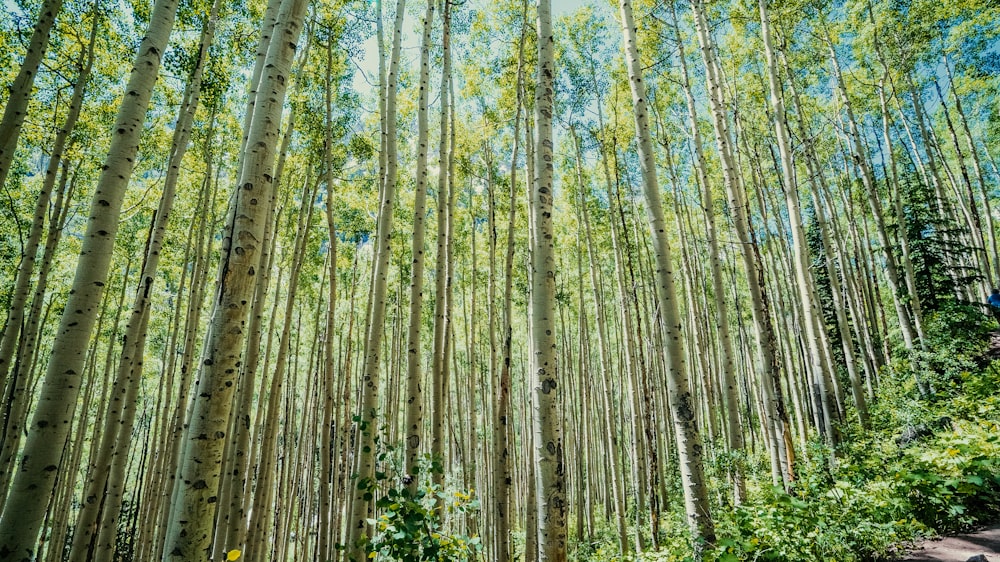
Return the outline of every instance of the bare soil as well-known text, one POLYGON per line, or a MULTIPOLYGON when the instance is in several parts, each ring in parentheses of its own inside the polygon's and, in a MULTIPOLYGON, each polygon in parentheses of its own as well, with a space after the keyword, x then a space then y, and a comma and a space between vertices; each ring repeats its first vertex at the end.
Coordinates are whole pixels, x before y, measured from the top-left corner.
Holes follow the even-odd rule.
POLYGON ((982 554, 990 562, 1000 562, 1000 524, 995 524, 975 532, 948 537, 929 539, 916 544, 906 557, 898 562, 927 562, 934 561, 965 562, 971 557, 982 554))

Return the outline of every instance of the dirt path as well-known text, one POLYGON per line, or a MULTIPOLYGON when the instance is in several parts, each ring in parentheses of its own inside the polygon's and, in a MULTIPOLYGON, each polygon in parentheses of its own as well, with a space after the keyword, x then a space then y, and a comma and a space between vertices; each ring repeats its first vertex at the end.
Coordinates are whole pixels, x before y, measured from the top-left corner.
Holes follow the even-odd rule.
POLYGON ((976 532, 938 539, 930 539, 917 544, 907 557, 898 562, 927 562, 934 561, 965 562, 971 557, 982 554, 988 562, 1000 562, 1000 524, 994 524, 976 532))

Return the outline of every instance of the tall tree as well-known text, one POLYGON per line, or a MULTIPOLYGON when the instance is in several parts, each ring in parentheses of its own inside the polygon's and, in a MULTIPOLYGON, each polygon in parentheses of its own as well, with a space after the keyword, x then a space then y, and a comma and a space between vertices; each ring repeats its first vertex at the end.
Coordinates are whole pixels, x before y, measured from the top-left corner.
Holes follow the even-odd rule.
POLYGON ((533 409, 533 424, 539 558, 539 562, 560 562, 566 560, 567 523, 563 433, 557 398, 561 392, 556 340, 555 296, 556 290, 555 233, 553 226, 554 179, 553 175, 554 144, 552 121, 555 80, 554 47, 555 39, 552 29, 551 0, 538 0, 536 25, 538 42, 535 93, 535 175, 531 188, 533 231, 531 239, 531 314, 533 409))
POLYGON ((250 310, 256 276, 260 267, 261 242, 270 201, 273 197, 272 173, 283 105, 293 61, 307 6, 306 0, 282 0, 275 26, 276 40, 270 43, 247 139, 245 152, 223 244, 217 291, 209 336, 206 340, 189 423, 183 439, 183 452, 176 488, 176 497, 171 507, 163 559, 180 561, 210 555, 212 527, 233 393, 245 336, 243 328, 250 310))
POLYGON ((634 117, 644 197, 655 262, 655 279, 657 303, 664 329, 667 366, 667 387, 682 479, 687 519, 695 540, 695 556, 700 559, 701 548, 715 544, 715 531, 708 500, 708 489, 703 466, 701 437, 698 427, 685 362, 681 329, 682 325, 673 276, 673 265, 661 198, 649 121, 647 92, 637 42, 637 29, 630 0, 621 0, 619 4, 626 64, 634 108, 634 117))
MULTIPOLYGON (((12 164, 32 94, 35 80, 48 48, 51 31, 56 19, 62 8, 63 0, 45 0, 40 6, 26 53, 16 77, 11 85, 0 124, 0 186, 4 186, 12 164)), ((5 374, 4 370, 9 368, 10 349, 0 348, 0 375, 5 374)))
POLYGON ((72 285, 56 334, 37 405, 29 429, 20 467, 14 478, 0 518, 0 557, 12 560, 31 560, 36 552, 35 543, 62 459, 61 454, 75 414, 86 353, 107 279, 125 191, 133 171, 149 103, 176 14, 177 0, 157 0, 153 6, 146 35, 139 45, 124 97, 119 107, 111 143, 91 204, 89 217, 72 285))

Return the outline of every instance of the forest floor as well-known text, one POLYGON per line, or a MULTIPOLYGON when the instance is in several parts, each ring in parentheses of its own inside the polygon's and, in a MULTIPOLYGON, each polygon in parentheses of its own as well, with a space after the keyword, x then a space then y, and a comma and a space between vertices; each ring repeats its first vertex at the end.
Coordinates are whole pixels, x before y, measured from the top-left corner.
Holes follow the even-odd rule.
MULTIPOLYGON (((988 562, 1000 562, 1000 522, 973 532, 957 535, 923 540, 915 544, 908 551, 908 555, 898 562, 915 562, 948 561, 964 562, 977 555, 983 554, 988 562)), ((988 349, 984 355, 988 360, 995 360, 1000 359, 1000 331, 995 331, 990 334, 990 340, 988 349)))
POLYGON ((974 556, 982 554, 988 562, 1000 562, 1000 524, 994 524, 976 532, 969 533, 942 538, 930 539, 919 542, 900 562, 925 562, 936 561, 965 562, 974 556))

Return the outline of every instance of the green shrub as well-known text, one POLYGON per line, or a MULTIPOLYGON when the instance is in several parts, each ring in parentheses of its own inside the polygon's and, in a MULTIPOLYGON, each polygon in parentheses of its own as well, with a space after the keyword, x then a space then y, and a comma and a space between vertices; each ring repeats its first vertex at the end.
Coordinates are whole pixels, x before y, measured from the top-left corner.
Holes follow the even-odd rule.
POLYGON ((430 560, 442 562, 457 562, 477 559, 482 549, 481 539, 451 532, 445 524, 444 515, 461 516, 479 511, 480 504, 473 490, 447 491, 431 481, 434 474, 441 474, 443 470, 439 462, 433 462, 429 456, 423 457, 413 475, 404 475, 399 457, 394 447, 381 448, 380 440, 376 439, 376 447, 380 450, 377 459, 383 470, 376 470, 375 478, 357 480, 358 489, 366 489, 366 496, 374 498, 377 517, 367 520, 375 532, 365 545, 369 560, 411 562, 430 560), (411 478, 424 479, 411 488, 408 484, 411 478))

